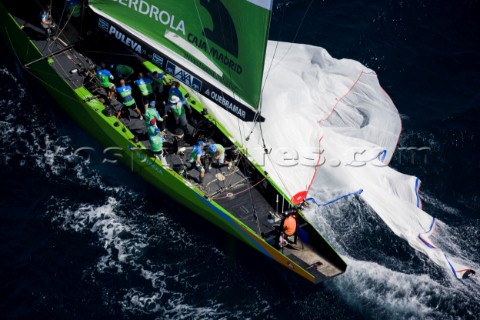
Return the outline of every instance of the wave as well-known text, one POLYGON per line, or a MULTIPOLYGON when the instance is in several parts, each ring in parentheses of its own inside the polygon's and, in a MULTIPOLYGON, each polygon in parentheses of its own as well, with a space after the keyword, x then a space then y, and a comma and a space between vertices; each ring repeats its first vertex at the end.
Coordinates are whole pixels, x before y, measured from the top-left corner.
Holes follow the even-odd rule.
POLYGON ((52 225, 66 232, 85 234, 93 236, 91 245, 102 249, 103 253, 97 258, 95 264, 85 272, 91 280, 101 286, 105 292, 104 301, 111 308, 120 308, 125 315, 141 315, 166 318, 187 318, 206 319, 227 317, 241 319, 265 314, 269 308, 267 303, 257 299, 262 295, 254 283, 246 285, 251 296, 242 301, 230 300, 236 289, 235 285, 245 282, 241 275, 238 279, 232 278, 231 271, 224 274, 222 270, 232 270, 231 261, 219 250, 204 241, 196 235, 188 232, 168 214, 161 211, 149 212, 148 205, 132 206, 130 202, 138 203, 141 199, 132 192, 128 191, 121 196, 129 201, 116 200, 118 196, 109 196, 100 203, 73 203, 67 199, 51 199, 48 215, 52 217, 52 225), (245 302, 250 305, 263 304, 263 308, 244 309, 245 302))
POLYGON ((374 262, 346 258, 349 268, 347 274, 333 281, 339 292, 352 307, 360 309, 362 313, 371 317, 409 319, 423 319, 454 318, 458 317, 458 309, 468 309, 471 296, 465 293, 459 294, 456 289, 445 286, 426 275, 408 274, 388 269, 374 262), (441 309, 437 307, 443 305, 441 309))
MULTIPOLYGON (((432 265, 427 257, 411 249, 405 241, 395 236, 370 208, 366 207, 360 198, 355 198, 326 207, 310 209, 306 212, 310 219, 333 246, 337 248, 347 262, 347 272, 331 281, 339 295, 356 311, 368 317, 389 317, 405 319, 456 319, 460 316, 473 319, 480 311, 480 305, 474 301, 480 301, 479 281, 475 278, 464 281, 453 279, 440 266, 432 265)), ((460 259, 470 262, 478 271, 479 261, 475 258, 479 247, 478 226, 466 226, 450 227, 440 222, 440 232, 435 239, 447 254, 457 254, 460 259)), ((434 201, 434 205, 442 208, 441 201, 434 201)))

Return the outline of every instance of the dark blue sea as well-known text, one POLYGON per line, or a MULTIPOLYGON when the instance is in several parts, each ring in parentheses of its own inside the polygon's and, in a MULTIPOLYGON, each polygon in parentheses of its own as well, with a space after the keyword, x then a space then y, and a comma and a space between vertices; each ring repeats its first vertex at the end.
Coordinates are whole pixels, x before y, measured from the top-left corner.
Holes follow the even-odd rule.
MULTIPOLYGON (((0 48, 0 318, 8 319, 478 319, 480 314, 480 291, 478 281, 455 281, 447 272, 399 238, 360 199, 352 198, 328 210, 338 210, 337 215, 325 215, 326 225, 319 228, 350 265, 345 274, 315 287, 284 270, 162 195, 123 166, 103 162, 102 148, 79 128, 53 101, 37 82, 26 76, 3 42, 0 48), (94 147, 96 152, 76 153, 77 148, 94 147)), ((480 263, 480 64, 480 2, 476 0, 367 1, 363 0, 297 0, 275 2, 269 39, 310 44, 326 48, 333 57, 357 60, 377 72, 381 84, 392 98, 402 117, 403 131, 391 166, 404 173, 417 176, 422 180, 421 197, 426 211, 449 226, 448 239, 462 250, 456 253, 478 267, 480 263)))

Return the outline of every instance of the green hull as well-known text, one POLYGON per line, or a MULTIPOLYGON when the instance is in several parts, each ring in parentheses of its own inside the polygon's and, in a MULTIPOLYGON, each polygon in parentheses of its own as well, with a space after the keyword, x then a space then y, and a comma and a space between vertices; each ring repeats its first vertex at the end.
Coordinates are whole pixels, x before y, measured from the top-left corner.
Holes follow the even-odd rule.
POLYGON ((123 126, 113 126, 117 119, 113 117, 107 117, 102 112, 105 106, 95 99, 85 102, 85 98, 93 96, 84 86, 74 90, 70 86, 52 66, 55 58, 41 59, 42 55, 34 43, 27 36, 12 15, 8 13, 4 6, 0 3, 0 31, 23 65, 40 58, 40 60, 29 65, 25 70, 36 78, 54 98, 59 105, 86 131, 106 148, 115 147, 113 152, 120 155, 116 158, 121 162, 168 196, 250 246, 312 282, 317 283, 322 280, 315 277, 268 243, 247 226, 220 206, 214 201, 206 199, 202 191, 187 182, 172 169, 163 167, 159 161, 142 150, 135 150, 142 146, 133 141, 133 135, 128 129, 123 132, 123 126))

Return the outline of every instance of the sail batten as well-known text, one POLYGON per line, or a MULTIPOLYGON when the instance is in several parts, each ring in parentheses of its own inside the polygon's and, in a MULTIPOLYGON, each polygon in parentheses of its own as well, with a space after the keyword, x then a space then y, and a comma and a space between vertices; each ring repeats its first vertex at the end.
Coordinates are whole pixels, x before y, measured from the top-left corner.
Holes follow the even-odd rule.
MULTIPOLYGON (((189 1, 161 0, 90 0, 88 5, 108 22, 113 22, 136 37, 142 40, 168 58, 176 60, 175 65, 194 66, 189 68, 193 76, 197 75, 216 87, 214 91, 208 86, 199 86, 199 81, 192 88, 216 101, 243 120, 251 122, 259 106, 267 35, 271 12, 269 8, 270 0, 239 0, 235 1, 217 0, 197 0, 189 1)), ((165 63, 159 67, 166 69, 165 63)))

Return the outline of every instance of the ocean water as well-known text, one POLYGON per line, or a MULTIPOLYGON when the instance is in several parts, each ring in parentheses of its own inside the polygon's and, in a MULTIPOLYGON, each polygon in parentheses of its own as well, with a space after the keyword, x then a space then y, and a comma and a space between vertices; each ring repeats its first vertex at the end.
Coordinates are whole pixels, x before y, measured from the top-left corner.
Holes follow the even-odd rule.
MULTIPOLYGON (((25 76, 3 42, 0 46, 0 174, 0 244, 0 309, 3 318, 14 319, 112 318, 125 319, 371 319, 477 319, 480 312, 479 281, 455 281, 442 269, 393 234, 374 212, 355 197, 328 207, 316 223, 330 243, 342 254, 349 266, 345 274, 315 287, 296 277, 161 195, 122 165, 105 162, 102 148, 60 110, 38 84, 25 76), (77 152, 79 147, 94 147, 94 153, 77 152)), ((342 1, 275 1, 270 36, 272 40, 292 41, 324 47, 336 58, 355 59, 376 71, 382 85, 392 98, 402 117, 403 131, 391 166, 404 173, 418 176, 422 181, 421 197, 426 211, 444 222, 443 240, 462 250, 456 254, 480 265, 480 198, 478 192, 480 157, 480 78, 480 5, 479 1, 342 1)))

